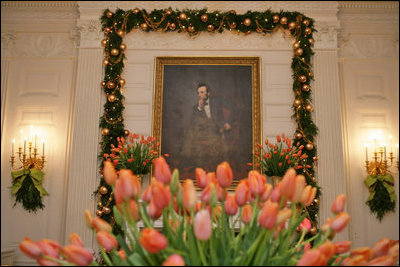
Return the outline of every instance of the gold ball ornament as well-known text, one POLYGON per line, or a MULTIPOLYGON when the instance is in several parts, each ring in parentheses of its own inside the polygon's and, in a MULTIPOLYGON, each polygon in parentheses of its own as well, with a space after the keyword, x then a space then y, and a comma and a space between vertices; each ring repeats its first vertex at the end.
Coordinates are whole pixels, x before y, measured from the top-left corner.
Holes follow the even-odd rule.
POLYGON ((111 32, 111 28, 107 27, 104 29, 104 33, 107 34, 109 34, 111 32))
POLYGON ((107 66, 109 63, 110 62, 106 59, 104 59, 102 63, 104 65, 102 66, 107 66))
POLYGON ((127 136, 131 133, 130 132, 129 130, 124 130, 124 135, 127 136))
POLYGON ((296 140, 297 139, 300 139, 304 136, 299 132, 298 131, 295 135, 296 140))
POLYGON ((303 49, 301 48, 297 48, 295 51, 295 55, 297 56, 301 56, 303 53, 303 49))
POLYGON ((300 48, 300 43, 298 42, 294 42, 293 47, 293 49, 297 49, 300 48))
POLYGON ((144 23, 140 24, 141 31, 142 30, 144 31, 148 29, 148 25, 145 23, 144 23))
POLYGON ((134 14, 136 14, 140 12, 141 11, 137 8, 136 7, 133 11, 134 14))
POLYGON ((103 205, 101 201, 99 201, 98 204, 99 207, 102 207, 103 205))
POLYGON ((296 23, 294 22, 290 22, 288 25, 289 29, 291 30, 296 28, 296 23))
POLYGON ((310 141, 309 143, 307 143, 305 147, 306 147, 306 149, 310 151, 311 150, 313 150, 314 146, 310 141))
POLYGON ((283 24, 287 24, 287 17, 283 17, 280 19, 280 23, 283 24))
POLYGON ((111 81, 107 82, 107 86, 110 90, 111 89, 115 88, 115 83, 111 81))
POLYGON ((103 87, 104 88, 106 86, 106 82, 104 81, 103 80, 100 84, 102 88, 103 87))
POLYGON ((279 21, 279 15, 274 15, 273 18, 273 22, 276 23, 279 21))
POLYGON ((109 11, 106 13, 107 18, 111 18, 113 16, 113 12, 109 11))
POLYGON ((306 84, 305 83, 302 87, 302 91, 307 92, 310 90, 310 86, 306 84))
POLYGON ((118 98, 114 95, 112 94, 108 96, 108 101, 111 102, 115 102, 117 99, 118 98))
POLYGON ((299 82, 304 83, 308 80, 307 79, 306 76, 302 75, 298 77, 299 82))
POLYGON ((176 24, 175 23, 171 23, 169 26, 170 30, 174 31, 176 28, 176 24))
POLYGON ((195 30, 194 26, 190 25, 188 28, 188 31, 191 33, 195 32, 195 30))
POLYGON ((121 86, 124 86, 126 83, 125 79, 121 79, 123 78, 119 79, 119 81, 118 81, 121 86))
POLYGON ((108 128, 103 128, 101 132, 103 136, 105 136, 109 135, 110 131, 108 128))
POLYGON ((304 29, 306 35, 308 35, 312 33, 312 29, 308 27, 306 29, 305 27, 305 31, 304 29))
POLYGON ((314 77, 314 73, 313 72, 309 72, 308 74, 310 77, 314 77))
POLYGON ((182 20, 186 20, 187 19, 187 15, 184 13, 180 13, 179 15, 179 19, 182 20))
POLYGON ((295 107, 299 107, 301 104, 301 100, 299 99, 295 99, 293 103, 293 104, 295 107))
POLYGON ((213 31, 214 30, 214 26, 210 24, 207 26, 207 30, 209 31, 213 31))
POLYGON ((103 211, 105 214, 110 214, 111 210, 110 208, 106 207, 105 208, 104 206, 103 211))
POLYGON ((251 24, 251 20, 248 18, 246 18, 243 22, 244 25, 246 26, 250 26, 251 24))
POLYGON ((313 38, 310 38, 309 41, 310 45, 314 45, 315 41, 313 38))
POLYGON ((104 38, 101 42, 102 47, 105 47, 107 43, 107 40, 105 39, 104 38))
POLYGON ((318 156, 314 156, 313 158, 313 162, 317 162, 319 160, 318 156))
POLYGON ((313 110, 313 106, 311 104, 307 104, 305 108, 308 112, 312 112, 313 110))
POLYGON ((125 36, 125 32, 124 31, 120 29, 120 30, 117 31, 117 35, 121 37, 124 37, 125 36))
POLYGON ((97 210, 96 212, 96 216, 101 217, 103 214, 104 213, 100 210, 97 210))
POLYGON ((208 20, 208 15, 207 14, 203 14, 201 17, 201 21, 203 22, 207 22, 208 20))
POLYGON ((320 200, 316 198, 315 200, 314 198, 314 202, 317 204, 315 205, 318 205, 320 204, 320 200))
POLYGON ((114 48, 114 50, 113 48, 110 52, 112 56, 117 56, 119 54, 119 50, 114 48))
POLYGON ((101 186, 99 189, 99 193, 103 195, 107 194, 108 193, 108 189, 104 186, 101 186))
POLYGON ((315 235, 317 232, 317 230, 315 226, 314 226, 310 229, 310 233, 313 235, 315 235))
POLYGON ((167 15, 171 15, 172 14, 172 10, 170 9, 169 8, 166 12, 167 15))
POLYGON ((121 52, 122 51, 126 50, 127 47, 126 44, 121 44, 120 47, 121 52))
POLYGON ((230 25, 230 29, 231 27, 232 29, 236 28, 237 25, 236 22, 232 22, 230 25))
POLYGON ((229 13, 234 14, 236 14, 236 11, 234 10, 230 10, 229 13))
POLYGON ((310 22, 308 19, 306 19, 303 21, 303 25, 304 24, 307 26, 309 26, 310 22))

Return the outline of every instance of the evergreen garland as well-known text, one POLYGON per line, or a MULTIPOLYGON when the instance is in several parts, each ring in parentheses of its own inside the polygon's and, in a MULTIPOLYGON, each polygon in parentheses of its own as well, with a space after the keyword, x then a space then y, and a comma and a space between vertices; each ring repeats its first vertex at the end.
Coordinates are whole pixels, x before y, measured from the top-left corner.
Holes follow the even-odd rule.
POLYGON ((16 200, 15 198, 15 202, 13 206, 15 207, 17 203, 21 203, 23 207, 23 208, 29 212, 33 212, 35 213, 38 209, 42 209, 46 206, 42 203, 42 198, 40 193, 39 191, 35 186, 30 175, 31 174, 27 174, 26 178, 24 179, 20 188, 15 194, 16 200))
MULTIPOLYGON (((246 35, 255 32, 266 35, 271 34, 280 29, 288 30, 295 39, 298 46, 294 48, 294 54, 291 66, 293 73, 293 90, 295 94, 295 98, 299 103, 293 105, 293 117, 297 124, 295 135, 297 141, 306 148, 304 152, 308 155, 303 164, 311 167, 297 170, 299 174, 305 174, 307 184, 317 187, 317 198, 321 196, 321 191, 314 177, 314 163, 317 159, 314 138, 317 134, 318 130, 312 119, 312 113, 310 83, 313 79, 311 60, 313 53, 312 48, 314 41, 312 37, 314 30, 314 20, 298 12, 289 12, 285 11, 275 12, 268 10, 261 12, 254 12, 248 11, 244 14, 238 14, 233 10, 226 12, 207 12, 207 9, 195 10, 174 10, 170 9, 154 10, 150 13, 145 10, 136 9, 124 11, 118 8, 114 13, 108 9, 104 11, 101 17, 102 29, 105 34, 105 39, 101 41, 104 47, 105 57, 103 64, 105 68, 105 75, 101 85, 108 99, 104 106, 104 113, 100 120, 100 126, 102 133, 101 149, 98 160, 103 161, 103 154, 110 154, 111 144, 117 145, 117 138, 129 134, 124 128, 122 112, 124 108, 123 102, 124 98, 120 91, 125 81, 120 77, 124 67, 123 60, 125 59, 123 37, 132 30, 139 29, 145 32, 155 31, 168 32, 175 31, 189 34, 191 37, 202 32, 216 32, 220 33, 226 30, 234 33, 246 35), (110 94, 116 97, 110 101, 110 94)), ((100 212, 104 204, 111 200, 110 206, 115 204, 110 189, 102 177, 97 192, 103 185, 108 189, 108 193, 101 196, 100 212)), ((316 218, 319 208, 319 201, 317 200, 306 209, 310 218, 316 226, 316 218)), ((108 214, 101 212, 101 217, 110 223, 114 220, 112 212, 108 214)), ((100 163, 101 171, 104 164, 100 163)))
POLYGON ((389 175, 380 175, 376 176, 368 176, 365 183, 369 188, 370 196, 366 202, 369 207, 371 212, 376 215, 380 222, 385 214, 392 211, 393 213, 395 210, 395 203, 396 205, 395 199, 396 199, 393 186, 394 186, 394 181, 393 176, 389 175), (369 181, 373 181, 373 183, 369 183, 369 181))

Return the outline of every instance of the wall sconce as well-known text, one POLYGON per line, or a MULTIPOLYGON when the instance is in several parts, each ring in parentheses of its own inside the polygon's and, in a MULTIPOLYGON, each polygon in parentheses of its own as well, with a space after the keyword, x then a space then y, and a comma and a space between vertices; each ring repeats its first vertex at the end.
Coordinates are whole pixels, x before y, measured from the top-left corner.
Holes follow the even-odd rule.
POLYGON ((17 153, 17 157, 20 162, 20 165, 16 167, 14 166, 16 161, 15 158, 14 148, 15 144, 15 139, 12 140, 12 150, 10 164, 11 162, 11 167, 15 170, 23 169, 27 170, 33 168, 41 170, 44 168, 45 158, 45 139, 42 140, 42 155, 40 156, 38 152, 37 141, 37 135, 35 135, 34 146, 32 140, 24 139, 24 146, 19 145, 17 153), (27 146, 28 143, 28 148, 27 146))
POLYGON ((397 162, 395 166, 399 172, 399 145, 397 144, 395 145, 397 157, 393 157, 392 137, 393 136, 389 135, 390 148, 390 152, 387 154, 387 148, 386 143, 382 143, 378 148, 377 145, 377 140, 375 137, 374 141, 375 145, 373 153, 372 161, 369 161, 368 154, 368 144, 364 144, 365 150, 366 164, 366 168, 368 175, 374 175, 372 176, 380 175, 384 175, 389 172, 391 167, 393 167, 393 162, 397 162), (395 158, 398 161, 394 161, 395 158))

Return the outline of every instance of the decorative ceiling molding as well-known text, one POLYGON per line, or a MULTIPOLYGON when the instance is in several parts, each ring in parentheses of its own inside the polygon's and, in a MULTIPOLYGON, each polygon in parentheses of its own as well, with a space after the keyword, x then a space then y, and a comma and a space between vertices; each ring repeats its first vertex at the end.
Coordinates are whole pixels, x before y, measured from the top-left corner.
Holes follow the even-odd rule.
POLYGON ((338 1, 340 10, 341 9, 395 9, 399 10, 399 4, 396 0, 396 2, 392 1, 338 1))
POLYGON ((78 7, 77 1, 1 1, 1 7, 20 8, 65 8, 78 7))

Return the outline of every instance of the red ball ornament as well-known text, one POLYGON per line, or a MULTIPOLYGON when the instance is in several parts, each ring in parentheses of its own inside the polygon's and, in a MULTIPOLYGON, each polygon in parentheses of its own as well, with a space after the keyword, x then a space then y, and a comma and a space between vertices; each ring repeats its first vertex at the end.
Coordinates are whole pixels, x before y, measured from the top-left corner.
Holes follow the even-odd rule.
POLYGON ((211 32, 212 31, 214 30, 214 26, 210 24, 207 26, 207 30, 211 32))
POLYGON ((111 18, 113 16, 113 12, 109 11, 106 13, 107 18, 111 18))
POLYGON ((289 29, 291 30, 296 28, 296 23, 294 22, 290 22, 288 25, 289 29))
POLYGON ((310 86, 306 84, 305 83, 302 87, 302 91, 307 92, 310 90, 310 86))
POLYGON ((171 23, 169 26, 170 30, 174 31, 176 28, 176 24, 175 23, 171 23))
POLYGON ((303 53, 303 49, 301 48, 297 48, 295 51, 295 55, 297 56, 301 56, 303 53))
POLYGON ((308 35, 312 33, 312 29, 307 27, 305 30, 305 34, 308 35))
POLYGON ((298 131, 295 135, 296 140, 297 139, 301 139, 303 137, 301 133, 299 132, 298 131))
POLYGON ((283 17, 280 19, 280 23, 283 24, 287 24, 287 18, 285 17, 283 17))
POLYGON ((207 22, 208 20, 208 15, 207 14, 203 14, 201 17, 201 21, 203 22, 207 22))
POLYGON ((248 18, 246 18, 243 22, 244 25, 246 26, 250 26, 251 24, 251 20, 248 18))
POLYGON ((109 81, 107 82, 107 86, 110 90, 111 89, 115 88, 115 83, 111 81, 109 81))
POLYGON ((273 22, 276 23, 279 21, 279 15, 274 15, 273 18, 273 22))
POLYGON ((121 44, 120 46, 120 50, 123 51, 127 48, 126 44, 121 44))
POLYGON ((179 19, 182 20, 186 20, 187 19, 187 15, 186 14, 182 12, 182 13, 179 14, 179 19))
POLYGON ((307 80, 306 76, 302 75, 300 76, 299 76, 298 80, 300 81, 298 82, 305 83, 307 80))

